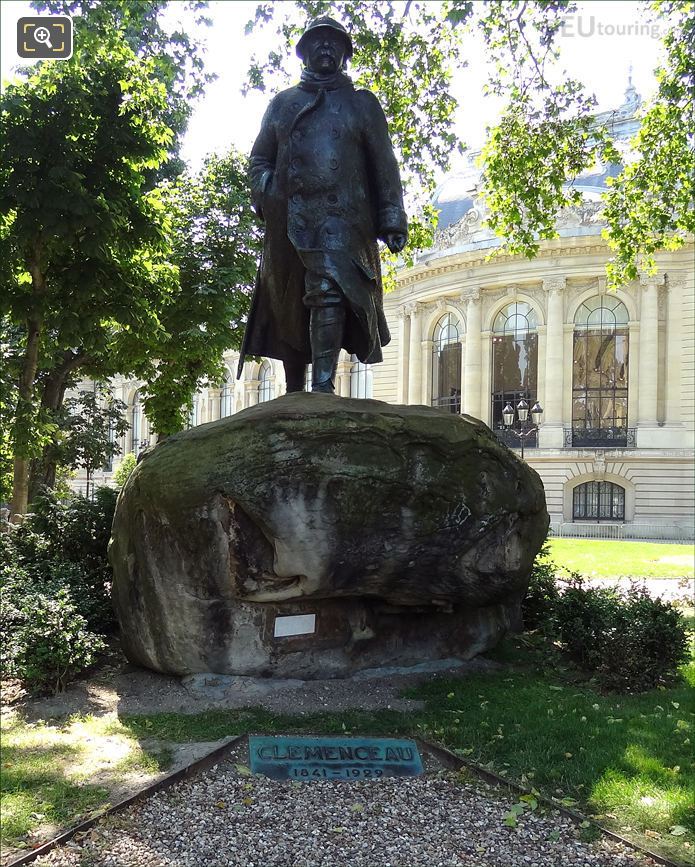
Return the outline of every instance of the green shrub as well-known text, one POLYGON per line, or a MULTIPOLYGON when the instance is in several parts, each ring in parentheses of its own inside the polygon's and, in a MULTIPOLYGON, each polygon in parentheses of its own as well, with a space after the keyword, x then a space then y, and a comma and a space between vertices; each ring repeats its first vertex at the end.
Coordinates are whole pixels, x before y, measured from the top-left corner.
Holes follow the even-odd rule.
POLYGON ((32 502, 32 512, 21 526, 4 535, 0 543, 0 556, 7 562, 24 569, 32 585, 40 587, 49 584, 68 587, 77 610, 85 617, 90 629, 99 632, 113 631, 115 623, 110 597, 111 570, 107 558, 107 550, 117 495, 115 490, 105 487, 97 489, 93 500, 74 495, 63 501, 51 492, 47 492, 32 502))
POLYGON ((123 487, 136 465, 137 461, 136 457, 131 451, 123 456, 123 458, 114 472, 113 477, 113 483, 119 488, 123 487))
POLYGON ((681 614, 673 604, 652 598, 644 588, 631 587, 625 594, 611 588, 585 587, 579 576, 575 576, 555 604, 555 618, 557 634, 570 657, 585 670, 592 673, 603 688, 618 691, 642 691, 654 688, 675 678, 679 667, 688 658, 688 642, 686 624, 681 614))
POLYGON ((50 689, 55 692, 62 690, 69 680, 92 664, 96 656, 105 647, 101 637, 89 630, 86 619, 79 613, 71 595, 71 589, 55 581, 35 585, 26 569, 6 564, 0 571, 0 661, 4 675, 19 678, 31 690, 50 689))
POLYGON ((73 495, 63 501, 51 491, 36 499, 24 523, 0 535, 0 660, 6 675, 20 678, 29 688, 60 690, 73 677, 90 665, 103 646, 101 635, 112 630, 115 623, 110 597, 111 572, 107 559, 107 551, 117 492, 107 488, 99 488, 93 500, 73 495))
POLYGON ((553 630, 556 603, 560 595, 556 579, 557 566, 550 558, 550 547, 546 540, 534 561, 527 593, 522 603, 522 610, 524 626, 526 630, 542 629, 549 632, 553 630))

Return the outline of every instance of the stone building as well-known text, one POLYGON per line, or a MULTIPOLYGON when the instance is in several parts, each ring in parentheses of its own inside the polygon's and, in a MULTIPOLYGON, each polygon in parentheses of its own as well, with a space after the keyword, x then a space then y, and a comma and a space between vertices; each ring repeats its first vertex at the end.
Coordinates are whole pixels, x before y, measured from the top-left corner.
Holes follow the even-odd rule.
MULTIPOLYGON (((539 401, 544 411, 540 428, 525 438, 524 457, 543 479, 553 528, 563 534, 692 539, 695 514, 693 481, 695 295, 692 242, 677 251, 657 255, 657 271, 611 293, 605 287, 605 265, 611 254, 602 233, 600 194, 618 166, 600 166, 574 183, 583 193, 583 203, 558 215, 558 239, 543 242, 535 259, 504 255, 487 258, 500 243, 485 226, 485 210, 478 193, 479 175, 473 167, 446 179, 434 196, 440 215, 434 246, 420 255, 414 267, 399 272, 396 289, 385 297, 385 312, 393 335, 382 362, 371 369, 344 354, 338 368, 337 391, 341 396, 370 397, 388 402, 433 405, 446 412, 463 412, 484 420, 508 446, 519 449, 520 440, 503 425, 504 406, 539 401)), ((230 352, 225 359, 229 374, 219 388, 205 388, 196 396, 190 424, 206 423, 284 393, 283 364, 272 360, 245 363, 243 380, 233 380, 238 354, 230 352)), ((122 447, 135 452, 151 439, 138 399, 137 383, 116 379, 113 390, 128 406, 130 430, 122 447)), ((624 106, 597 119, 611 124, 616 141, 624 147, 636 130, 635 112, 640 99, 630 85, 624 106)))

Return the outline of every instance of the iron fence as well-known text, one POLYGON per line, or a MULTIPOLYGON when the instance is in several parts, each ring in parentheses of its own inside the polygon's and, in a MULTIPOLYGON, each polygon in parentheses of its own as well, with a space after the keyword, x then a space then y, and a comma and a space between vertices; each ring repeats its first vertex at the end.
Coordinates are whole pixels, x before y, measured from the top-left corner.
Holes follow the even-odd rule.
POLYGON ((550 522, 550 535, 558 537, 566 537, 617 540, 638 540, 669 541, 681 543, 691 543, 695 538, 695 527, 672 524, 585 522, 550 522))

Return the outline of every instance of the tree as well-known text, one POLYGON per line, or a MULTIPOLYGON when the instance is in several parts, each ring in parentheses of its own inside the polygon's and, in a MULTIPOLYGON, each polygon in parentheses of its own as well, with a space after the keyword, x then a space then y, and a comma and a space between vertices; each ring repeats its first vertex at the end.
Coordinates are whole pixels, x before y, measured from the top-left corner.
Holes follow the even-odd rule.
MULTIPOLYGON (((168 160, 152 172, 155 177, 175 178, 185 168, 178 155, 181 138, 186 129, 196 100, 215 77, 205 71, 202 57, 204 45, 184 31, 167 32, 161 24, 162 14, 170 4, 165 0, 139 0, 135 3, 119 0, 56 0, 37 0, 31 5, 40 13, 69 15, 77 19, 79 45, 88 47, 99 42, 104 32, 118 32, 139 58, 152 60, 152 76, 165 87, 167 106, 162 118, 173 133, 168 160)), ((191 0, 180 5, 191 12, 195 24, 211 24, 210 19, 203 14, 209 4, 205 0, 191 0)))
POLYGON ((142 389, 145 409, 154 429, 165 435, 182 429, 187 422, 191 398, 201 381, 220 382, 222 375, 222 356, 226 349, 240 347, 251 295, 260 247, 259 227, 250 203, 245 158, 232 149, 224 155, 210 155, 197 175, 183 174, 173 183, 162 187, 162 201, 170 217, 171 261, 178 271, 178 281, 160 307, 161 340, 150 348, 150 361, 143 370, 145 383, 142 389))
POLYGON ((140 60, 119 35, 106 32, 98 43, 77 49, 71 61, 39 64, 26 80, 9 85, 1 99, 0 169, 3 193, 0 197, 0 250, 2 257, 0 314, 22 329, 16 412, 12 433, 14 457, 13 515, 27 511, 29 459, 41 452, 41 411, 51 387, 60 394, 67 373, 88 362, 91 352, 99 350, 109 307, 129 329, 158 328, 157 320, 143 302, 160 281, 172 280, 171 268, 163 261, 165 220, 158 195, 146 191, 146 172, 163 164, 173 134, 160 117, 166 108, 165 87, 152 79, 153 60, 140 60), (44 385, 42 400, 35 399, 38 370, 64 376, 44 385))
POLYGON ((113 476, 113 483, 119 488, 123 487, 136 465, 136 457, 132 452, 128 452, 123 458, 116 469, 113 476))
MULTIPOLYGON (((81 390, 78 395, 66 399, 61 409, 63 420, 59 427, 59 435, 43 453, 42 458, 49 474, 44 474, 42 481, 47 488, 55 485, 55 467, 60 467, 85 470, 87 481, 85 496, 89 497, 89 486, 94 470, 103 466, 120 451, 118 440, 129 429, 125 415, 126 405, 121 401, 113 398, 109 389, 104 383, 94 383, 93 390, 81 390)), ((32 474, 37 483, 41 476, 39 472, 32 474)), ((39 491, 33 491, 34 496, 39 491)))
MULTIPOLYGON (((593 118, 597 101, 578 80, 567 79, 562 70, 557 37, 567 15, 577 10, 569 0, 453 0, 441 3, 342 0, 338 2, 299 1, 293 4, 260 4, 249 28, 274 24, 283 51, 273 51, 265 61, 255 60, 249 72, 248 86, 264 89, 269 78, 278 75, 307 19, 327 13, 349 22, 355 49, 352 66, 356 83, 374 90, 384 106, 410 189, 421 195, 431 192, 435 168, 445 169, 456 144, 452 131, 456 101, 449 88, 453 68, 464 65, 467 40, 483 39, 491 65, 487 91, 505 99, 500 121, 491 128, 480 160, 490 224, 504 242, 498 250, 534 257, 542 239, 556 237, 555 220, 559 209, 578 202, 579 193, 571 185, 578 175, 598 162, 620 162, 624 158, 614 147, 608 129, 598 127, 593 118)), ((679 246, 695 227, 690 191, 695 165, 691 136, 695 66, 694 3, 659 0, 647 7, 665 29, 666 61, 657 73, 659 89, 633 145, 637 155, 604 196, 608 240, 616 255, 607 272, 612 286, 634 277, 640 267, 650 268, 657 248, 679 246)), ((425 210, 408 245, 411 250, 430 244, 434 226, 425 210)))
POLYGON ((637 156, 613 183, 606 198, 605 218, 609 226, 607 237, 616 255, 608 268, 611 281, 615 286, 636 277, 639 269, 653 270, 655 252, 660 249, 678 249, 695 231, 695 211, 693 207, 692 186, 695 175, 695 149, 693 145, 693 120, 695 113, 695 2, 662 2, 652 4, 656 14, 667 27, 664 38, 665 60, 657 71, 658 90, 656 97, 643 116, 641 127, 633 143, 637 156))
MULTIPOLYGON (((175 149, 175 137, 165 121, 185 95, 185 88, 172 100, 156 57, 146 50, 132 51, 129 15, 115 16, 96 45, 96 27, 86 7, 76 26, 85 28, 86 35, 72 61, 39 65, 25 80, 10 86, 2 99, 4 193, 0 246, 6 266, 0 277, 0 313, 13 330, 12 365, 18 384, 11 438, 15 466, 13 514, 27 510, 29 460, 39 458, 56 436, 66 390, 80 378, 105 379, 117 373, 136 376, 147 381, 145 407, 159 432, 169 433, 183 426, 182 409, 202 376, 219 376, 221 352, 238 340, 252 285, 255 231, 245 190, 244 163, 236 153, 212 160, 200 179, 163 177, 169 151, 175 149)), ((34 465, 52 476, 50 454, 34 465)), ((95 7, 100 15, 104 6, 117 10, 134 4, 112 2, 95 7)), ((165 4, 137 4, 159 10, 165 4)))

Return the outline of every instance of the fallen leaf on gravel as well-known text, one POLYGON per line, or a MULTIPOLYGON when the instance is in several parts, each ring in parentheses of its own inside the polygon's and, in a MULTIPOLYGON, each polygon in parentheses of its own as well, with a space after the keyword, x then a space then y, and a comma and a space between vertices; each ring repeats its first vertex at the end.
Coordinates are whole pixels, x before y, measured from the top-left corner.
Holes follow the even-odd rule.
POLYGON ((246 766, 242 764, 236 764, 235 767, 236 771, 242 776, 251 776, 252 774, 251 769, 246 766))
POLYGON ((223 808, 226 806, 226 802, 222 800, 220 800, 215 803, 215 805, 219 808, 223 808))
POLYGON ((351 805, 350 809, 352 812, 359 813, 364 811, 364 806, 359 803, 355 803, 351 805))

